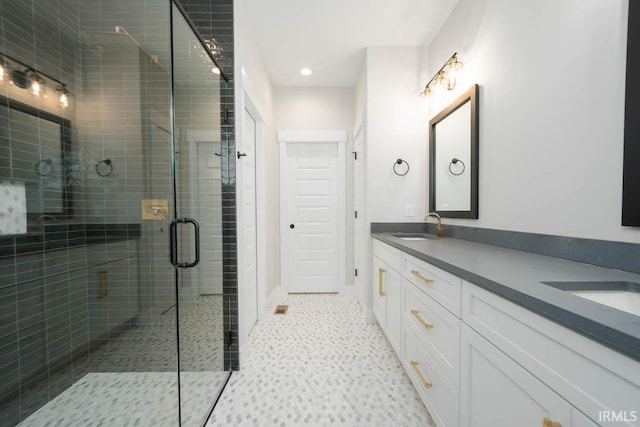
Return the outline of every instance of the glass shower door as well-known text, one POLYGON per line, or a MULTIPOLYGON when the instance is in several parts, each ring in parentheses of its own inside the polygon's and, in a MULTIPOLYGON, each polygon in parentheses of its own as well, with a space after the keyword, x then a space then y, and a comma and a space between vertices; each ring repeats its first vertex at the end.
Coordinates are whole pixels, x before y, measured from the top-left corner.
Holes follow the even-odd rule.
POLYGON ((225 84, 209 55, 178 7, 172 5, 174 141, 175 218, 172 225, 172 262, 176 267, 179 370, 181 426, 203 426, 227 376, 223 364, 222 244, 221 121, 221 92, 225 84))

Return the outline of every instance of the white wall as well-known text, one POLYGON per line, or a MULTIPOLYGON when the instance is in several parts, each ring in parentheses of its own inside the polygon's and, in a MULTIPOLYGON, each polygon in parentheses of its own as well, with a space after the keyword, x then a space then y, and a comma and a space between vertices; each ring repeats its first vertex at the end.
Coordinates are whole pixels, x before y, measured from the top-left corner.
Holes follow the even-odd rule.
POLYGON ((366 143, 367 169, 367 214, 370 222, 396 222, 421 220, 426 213, 428 124, 424 111, 422 98, 418 96, 419 92, 418 74, 420 63, 420 49, 416 47, 371 47, 367 49, 366 69, 367 98, 366 102, 367 118, 367 139, 366 143), (410 172, 404 176, 397 176, 393 171, 393 164, 399 158, 406 160, 410 166, 410 172), (405 207, 408 203, 414 205, 414 216, 405 216, 405 207))
MULTIPOLYGON (((428 122, 419 92, 420 47, 368 47, 366 54, 366 60, 356 86, 356 121, 361 120, 363 113, 366 117, 365 164, 365 229, 369 231, 371 222, 411 222, 420 221, 426 213, 427 169, 427 157, 428 145, 427 126, 428 122), (406 176, 398 176, 393 171, 393 164, 400 157, 409 163, 410 169, 406 176), (413 206, 413 216, 406 216, 406 208, 408 204, 413 206)), ((362 280, 365 286, 359 299, 363 307, 371 308, 371 239, 367 238, 365 259, 370 263, 364 268, 362 280)), ((364 309, 367 321, 374 321, 370 310, 364 309)))
POLYGON ((507 0, 462 0, 429 47, 424 50, 423 62, 432 66, 422 68, 423 85, 455 50, 464 66, 456 91, 430 107, 430 117, 473 83, 480 84, 479 220, 445 220, 446 223, 480 227, 640 243, 640 228, 621 227, 621 209, 627 9, 628 0, 594 1, 575 0, 526 2, 507 0))
POLYGON ((277 87, 274 91, 274 104, 276 128, 280 130, 318 130, 337 129, 352 130, 354 119, 353 107, 354 103, 354 89, 349 87, 326 88, 322 87, 277 87))
MULTIPOLYGON (((280 282, 280 262, 279 251, 272 249, 279 247, 279 176, 278 172, 279 154, 275 134, 273 108, 273 90, 270 78, 261 53, 251 28, 244 0, 234 0, 235 102, 236 136, 238 142, 242 140, 243 119, 245 96, 249 98, 264 122, 264 140, 262 148, 256 147, 263 152, 265 168, 256 170, 256 179, 264 184, 264 195, 258 194, 258 202, 264 201, 264 224, 257 224, 264 227, 264 245, 266 249, 264 257, 258 256, 258 272, 264 270, 265 282, 261 298, 266 302, 280 282)), ((247 328, 243 316, 246 305, 243 294, 239 292, 239 322, 241 368, 247 355, 246 346, 247 328)))

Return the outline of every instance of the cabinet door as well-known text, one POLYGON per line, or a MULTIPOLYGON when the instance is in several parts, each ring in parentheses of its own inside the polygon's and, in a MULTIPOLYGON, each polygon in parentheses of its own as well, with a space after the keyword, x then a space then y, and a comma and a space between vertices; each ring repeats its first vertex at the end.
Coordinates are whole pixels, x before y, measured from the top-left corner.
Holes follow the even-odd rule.
POLYGON ((399 357, 402 358, 401 349, 402 325, 402 282, 400 274, 394 270, 387 268, 383 276, 383 283, 386 299, 386 331, 388 338, 399 357))
POLYGON ((389 269, 386 265, 375 256, 373 258, 372 285, 372 300, 373 298, 372 306, 373 312, 380 325, 384 328, 386 328, 386 303, 385 280, 385 275, 389 269))
POLYGON ((463 325, 462 332, 461 424, 462 427, 484 427, 543 426, 543 422, 546 417, 564 427, 571 426, 571 406, 558 395, 535 377, 466 325, 463 325))

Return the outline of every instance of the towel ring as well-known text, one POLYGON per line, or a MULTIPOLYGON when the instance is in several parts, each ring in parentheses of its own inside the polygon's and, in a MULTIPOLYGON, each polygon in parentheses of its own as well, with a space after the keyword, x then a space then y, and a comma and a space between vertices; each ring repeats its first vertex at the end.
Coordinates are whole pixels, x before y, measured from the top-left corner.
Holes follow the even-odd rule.
POLYGON ((463 174, 466 168, 464 163, 462 160, 455 158, 453 158, 450 163, 449 166, 449 170, 452 175, 458 176, 463 174), (457 173, 452 170, 452 165, 457 165, 459 163, 462 165, 462 169, 457 173))
POLYGON ((109 159, 99 161, 96 165, 95 168, 97 174, 102 177, 106 177, 112 174, 113 170, 113 165, 111 160, 109 159))
POLYGON ((39 176, 44 177, 50 175, 53 171, 53 164, 51 159, 45 159, 38 161, 35 165, 35 171, 39 176))
POLYGON ((394 173, 399 176, 405 176, 409 171, 410 167, 408 163, 404 160, 400 158, 399 158, 394 162, 393 169, 394 173))

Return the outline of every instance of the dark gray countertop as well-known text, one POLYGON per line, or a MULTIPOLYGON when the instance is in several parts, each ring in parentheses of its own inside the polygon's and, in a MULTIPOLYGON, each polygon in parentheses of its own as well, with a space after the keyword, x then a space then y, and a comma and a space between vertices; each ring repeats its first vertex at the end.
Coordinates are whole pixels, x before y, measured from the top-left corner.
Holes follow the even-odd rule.
POLYGON ((623 271, 474 242, 450 238, 413 241, 402 240, 387 233, 372 233, 372 237, 436 266, 586 336, 634 359, 640 361, 640 317, 596 303, 544 284, 540 282, 578 281, 623 281, 640 283, 640 275, 623 271))

